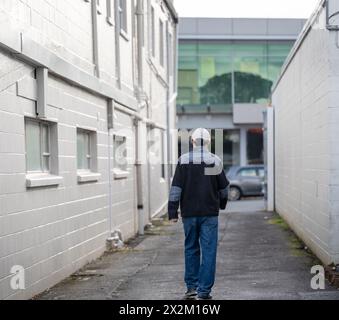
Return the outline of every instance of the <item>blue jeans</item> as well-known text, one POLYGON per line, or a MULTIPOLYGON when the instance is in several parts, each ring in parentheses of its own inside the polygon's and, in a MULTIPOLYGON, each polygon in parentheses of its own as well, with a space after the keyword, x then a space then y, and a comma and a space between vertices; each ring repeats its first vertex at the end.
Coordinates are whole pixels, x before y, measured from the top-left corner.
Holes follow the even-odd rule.
POLYGON ((191 218, 183 218, 185 237, 185 282, 188 289, 196 289, 199 297, 205 297, 209 295, 214 284, 215 279, 218 238, 218 217, 193 217, 191 218))

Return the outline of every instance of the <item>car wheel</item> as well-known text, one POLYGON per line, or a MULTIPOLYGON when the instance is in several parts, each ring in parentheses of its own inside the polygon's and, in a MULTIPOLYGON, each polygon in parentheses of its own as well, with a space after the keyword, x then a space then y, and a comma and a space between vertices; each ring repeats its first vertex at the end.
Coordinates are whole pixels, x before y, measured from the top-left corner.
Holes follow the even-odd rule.
POLYGON ((241 191, 236 187, 230 187, 229 192, 229 200, 232 201, 237 201, 241 199, 241 191))

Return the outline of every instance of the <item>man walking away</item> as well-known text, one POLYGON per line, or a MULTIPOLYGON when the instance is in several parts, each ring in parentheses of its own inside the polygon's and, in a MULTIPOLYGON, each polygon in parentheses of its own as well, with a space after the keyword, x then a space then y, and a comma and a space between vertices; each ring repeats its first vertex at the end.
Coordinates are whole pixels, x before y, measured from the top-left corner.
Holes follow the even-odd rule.
POLYGON ((229 183, 225 175, 222 162, 218 157, 208 151, 208 147, 211 142, 211 138, 209 132, 205 129, 200 128, 195 130, 192 136, 193 150, 179 159, 171 188, 168 205, 169 219, 175 222, 178 222, 178 213, 179 205, 184 227, 185 239, 185 282, 187 287, 187 291, 185 295, 185 299, 194 299, 198 296, 199 299, 212 299, 210 294, 215 280, 217 248, 218 242, 218 223, 219 209, 225 209, 227 204, 228 192, 227 193, 229 183))

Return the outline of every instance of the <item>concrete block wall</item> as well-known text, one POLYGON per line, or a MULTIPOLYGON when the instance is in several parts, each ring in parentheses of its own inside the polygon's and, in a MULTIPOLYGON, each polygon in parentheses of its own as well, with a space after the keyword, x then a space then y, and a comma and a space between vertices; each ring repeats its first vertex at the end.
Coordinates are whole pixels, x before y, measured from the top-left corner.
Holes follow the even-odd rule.
POLYGON ((0 12, 6 19, 8 24, 14 29, 18 29, 33 40, 59 55, 68 61, 82 68, 88 72, 94 73, 93 58, 92 30, 91 3, 83 0, 60 0, 56 1, 50 0, 6 0, 1 2, 0 7, 0 12))
POLYGON ((336 111, 337 80, 334 75, 338 70, 335 61, 339 51, 335 46, 337 34, 327 31, 326 26, 325 10, 319 7, 316 13, 310 21, 309 31, 303 35, 295 54, 291 56, 283 74, 273 93, 273 103, 275 110, 275 173, 276 211, 286 219, 291 226, 303 240, 325 264, 339 263, 338 255, 339 245, 339 230, 337 205, 338 177, 336 173, 339 167, 336 142, 337 122, 336 111))
POLYGON ((332 232, 331 243, 334 259, 338 264, 339 260, 339 184, 339 131, 338 127, 339 119, 339 61, 338 57, 339 49, 336 44, 338 35, 336 32, 330 33, 330 41, 332 45, 330 50, 331 58, 329 62, 330 78, 329 111, 328 120, 330 148, 330 176, 329 195, 331 218, 331 226, 332 232))
MULTIPOLYGON (((137 1, 127 1, 128 32, 116 39, 114 15, 112 21, 107 19, 107 1, 100 0, 97 15, 93 20, 92 1, 78 0, 16 0, 0 2, 0 25, 8 26, 8 33, 0 36, 0 299, 27 299, 54 285, 103 253, 106 247, 106 240, 114 230, 121 230, 124 241, 138 232, 140 213, 137 209, 136 140, 136 120, 144 128, 138 140, 143 160, 148 159, 152 151, 148 147, 147 132, 153 129, 157 136, 163 134, 161 149, 166 150, 167 104, 170 108, 170 129, 175 129, 175 98, 169 105, 166 99, 175 97, 175 55, 173 59, 171 77, 168 76, 167 64, 161 67, 158 58, 150 59, 148 13, 151 5, 155 7, 156 21, 161 17, 175 41, 175 22, 165 3, 154 0, 144 1, 145 12, 145 29, 143 53, 144 87, 138 89, 136 34, 132 13, 137 1), (37 79, 37 67, 47 69, 46 106, 46 120, 52 123, 56 130, 50 142, 56 154, 56 161, 53 165, 53 174, 61 178, 59 186, 27 188, 25 128, 25 118, 35 118, 41 85, 37 79), (77 128, 89 129, 95 133, 95 172, 100 175, 97 182, 78 183, 77 160, 77 128), (122 179, 114 178, 114 161, 113 138, 114 134, 126 136, 128 169, 122 179), (15 265, 23 266, 25 271, 25 290, 13 290, 10 285, 12 275, 10 270, 15 265), (120 80, 117 73, 116 54, 120 56, 120 80), (109 119, 108 112, 113 100, 114 108, 113 118, 109 119), (93 41, 95 34, 93 25, 97 21, 97 41, 93 41), (114 123, 113 129, 108 129, 109 121, 114 123), (117 52, 117 40, 121 47, 117 52)), ((168 194, 168 174, 162 179, 161 164, 152 166, 143 161, 142 179, 143 183, 144 217, 142 224, 146 225, 155 214, 165 213, 168 194)), ((173 139, 171 154, 173 158, 176 153, 176 144, 173 139)), ((159 43, 157 34, 156 43, 157 48, 159 43)))

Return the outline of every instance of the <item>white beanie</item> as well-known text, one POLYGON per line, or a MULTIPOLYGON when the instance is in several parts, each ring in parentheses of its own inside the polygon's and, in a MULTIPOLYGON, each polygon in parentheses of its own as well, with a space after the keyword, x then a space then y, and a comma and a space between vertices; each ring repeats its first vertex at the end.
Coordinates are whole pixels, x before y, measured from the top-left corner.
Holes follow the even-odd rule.
POLYGON ((210 144, 211 142, 211 137, 209 131, 203 128, 199 128, 195 130, 192 135, 192 139, 195 143, 197 140, 201 140, 205 143, 203 144, 210 144))

